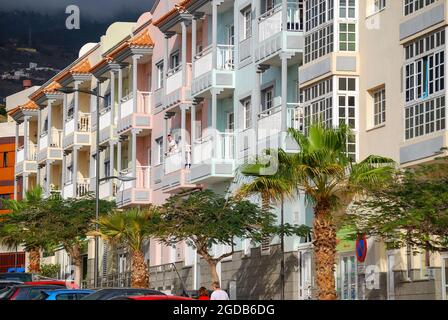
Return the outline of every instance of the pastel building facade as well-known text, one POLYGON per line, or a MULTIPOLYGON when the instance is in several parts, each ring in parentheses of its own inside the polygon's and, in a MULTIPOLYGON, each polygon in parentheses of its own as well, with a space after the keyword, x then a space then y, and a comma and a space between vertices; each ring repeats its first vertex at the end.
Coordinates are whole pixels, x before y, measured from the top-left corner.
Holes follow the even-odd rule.
MULTIPOLYGON (((281 147, 290 152, 297 152, 297 146, 286 134, 288 127, 306 131, 312 121, 321 121, 333 127, 345 122, 355 133, 355 138, 347 141, 349 156, 359 161, 371 154, 389 156, 404 166, 430 161, 445 143, 446 133, 444 66, 446 50, 446 1, 328 0, 169 0, 159 1, 135 23, 119 22, 112 24, 98 43, 88 44, 81 49, 78 59, 29 96, 25 140, 33 143, 37 150, 23 184, 24 190, 40 183, 48 197, 55 191, 68 198, 95 191, 95 163, 100 162, 99 178, 122 175, 136 178, 126 182, 108 178, 99 185, 101 199, 114 200, 119 208, 138 207, 162 203, 172 194, 184 194, 207 188, 223 194, 234 192, 238 187, 237 168, 266 147, 281 147), (95 97, 83 92, 99 88, 102 97, 98 106, 95 97), (79 90, 69 94, 57 91, 63 86, 79 90), (94 144, 98 134, 101 143, 98 151, 94 144)), ((335 273, 341 299, 446 298, 447 255, 409 250, 387 251, 382 244, 370 239, 366 264, 357 264, 353 242, 341 242, 338 247, 338 260, 335 273), (365 280, 372 269, 375 285, 369 286, 365 280)), ((280 295, 280 240, 276 237, 254 246, 245 239, 238 239, 234 254, 221 262, 218 267, 223 287, 236 299, 278 299, 280 295)), ((210 285, 207 266, 185 242, 169 248, 152 239, 145 247, 151 274, 151 287, 176 293, 210 285)), ((285 241, 286 299, 309 299, 315 293, 311 239, 288 237, 285 241)), ((126 273, 131 265, 125 248, 110 248, 103 243, 100 247, 100 275, 106 281, 128 281, 109 275, 126 273)), ((285 222, 312 225, 312 209, 299 194, 296 200, 274 205, 279 221, 282 214, 285 222)), ((94 249, 91 241, 84 253, 83 276, 86 285, 92 284, 94 249)), ((54 257, 55 261, 65 261, 62 274, 70 273, 69 259, 64 252, 54 257)), ((218 255, 230 249, 224 246, 214 246, 214 253, 218 255)), ((16 177, 23 175, 19 169, 16 162, 16 177)))

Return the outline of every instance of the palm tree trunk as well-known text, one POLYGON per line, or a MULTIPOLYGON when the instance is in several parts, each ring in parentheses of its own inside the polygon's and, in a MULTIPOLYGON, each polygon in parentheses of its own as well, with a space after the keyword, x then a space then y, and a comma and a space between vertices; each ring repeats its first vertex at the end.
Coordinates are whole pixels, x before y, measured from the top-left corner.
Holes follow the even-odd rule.
POLYGON ((40 252, 39 248, 30 248, 29 251, 29 272, 32 273, 40 273, 40 252))
POLYGON ((146 264, 143 253, 139 250, 133 250, 132 253, 131 276, 131 286, 134 288, 149 288, 149 276, 147 264, 146 264))
POLYGON ((266 213, 267 212, 269 211, 270 205, 270 199, 269 195, 265 193, 261 193, 262 207, 262 211, 266 213))
POLYGON ((315 209, 314 228, 313 232, 314 236, 314 253, 315 257, 316 279, 319 300, 333 300, 337 299, 335 284, 334 273, 336 250, 336 229, 331 218, 330 211, 330 205, 327 203, 317 203, 315 209))

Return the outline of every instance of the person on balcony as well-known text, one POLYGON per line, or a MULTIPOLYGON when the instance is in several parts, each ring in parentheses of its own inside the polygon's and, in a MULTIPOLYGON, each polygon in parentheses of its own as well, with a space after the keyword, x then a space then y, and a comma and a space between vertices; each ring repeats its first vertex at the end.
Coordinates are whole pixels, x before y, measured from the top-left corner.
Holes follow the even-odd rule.
POLYGON ((168 146, 167 155, 171 155, 178 152, 178 147, 177 143, 174 138, 173 138, 171 134, 168 134, 167 137, 168 144, 166 145, 168 146))

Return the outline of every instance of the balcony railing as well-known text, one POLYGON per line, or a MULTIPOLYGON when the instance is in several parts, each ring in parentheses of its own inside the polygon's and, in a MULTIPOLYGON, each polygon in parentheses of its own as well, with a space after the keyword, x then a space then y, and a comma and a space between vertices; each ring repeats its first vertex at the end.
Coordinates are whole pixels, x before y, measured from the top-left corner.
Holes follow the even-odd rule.
POLYGON ((37 158, 37 147, 35 144, 29 143, 26 157, 25 158, 25 154, 24 145, 20 146, 17 150, 17 163, 25 161, 35 161, 37 158))
POLYGON ((79 113, 78 130, 80 132, 90 132, 91 126, 90 128, 91 122, 91 114, 89 113, 79 113))
POLYGON ((234 149, 235 143, 235 137, 234 133, 216 133, 216 144, 213 143, 213 135, 198 139, 195 141, 194 146, 193 163, 199 163, 204 162, 213 158, 221 160, 233 160, 235 157, 234 149))
POLYGON ((150 166, 137 166, 136 171, 136 188, 150 188, 150 166))
POLYGON ((165 174, 167 174, 180 170, 182 167, 182 154, 180 150, 168 154, 165 158, 165 174))
POLYGON ((304 113, 303 108, 300 104, 296 103, 288 103, 287 116, 287 124, 288 128, 293 128, 295 129, 303 132, 304 128, 304 113))
POLYGON ((149 92, 142 91, 138 91, 137 111, 137 113, 141 113, 150 114, 151 110, 151 93, 149 92))
POLYGON ((84 196, 90 192, 90 179, 82 178, 84 179, 78 179, 76 187, 76 193, 78 197, 84 196))
POLYGON ((112 122, 111 113, 111 106, 107 106, 109 107, 104 108, 101 110, 100 111, 100 130, 102 130, 110 126, 111 126, 112 122))
MULTIPOLYGON (((183 87, 183 77, 182 79, 183 74, 182 65, 180 65, 176 67, 171 69, 167 72, 166 87, 166 94, 168 94, 183 87)), ((191 76, 192 64, 187 62, 186 66, 187 70, 186 71, 186 87, 190 86, 190 82, 191 76)))
POLYGON ((282 24, 283 18, 286 19, 287 31, 303 31, 303 0, 293 2, 287 2, 287 13, 286 18, 282 14, 282 5, 281 3, 277 5, 273 8, 262 14, 259 18, 259 41, 261 42, 282 31, 282 24))
POLYGON ((51 133, 52 137, 51 142, 51 146, 49 147, 60 148, 62 147, 62 130, 56 129, 57 128, 52 128, 51 133))
MULTIPOLYGON (((279 125, 281 122, 281 105, 278 105, 271 108, 264 110, 258 114, 259 121, 258 125, 259 131, 258 138, 261 139, 265 139, 265 138, 279 133, 281 128, 279 125)), ((294 128, 298 130, 303 130, 303 108, 297 103, 287 103, 287 112, 286 119, 288 128, 294 128)))
MULTIPOLYGON (((235 55, 235 45, 229 45, 217 44, 217 69, 220 70, 232 71, 235 67, 235 63, 234 59, 235 55)), ((194 77, 197 78, 202 75, 212 70, 213 65, 212 54, 213 46, 208 46, 201 52, 196 55, 195 60, 195 72, 194 77)))

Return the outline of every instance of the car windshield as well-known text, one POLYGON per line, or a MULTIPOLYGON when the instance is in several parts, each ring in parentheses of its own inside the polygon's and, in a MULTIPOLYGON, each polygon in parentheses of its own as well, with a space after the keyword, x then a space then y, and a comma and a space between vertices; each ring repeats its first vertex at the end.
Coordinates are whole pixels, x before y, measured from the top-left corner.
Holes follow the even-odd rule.
POLYGON ((34 300, 46 300, 49 295, 49 294, 46 293, 42 291, 41 290, 40 294, 36 295, 33 299, 34 300))
POLYGON ((108 300, 114 297, 120 296, 124 296, 147 295, 163 295, 163 293, 154 290, 144 289, 141 290, 137 289, 118 289, 114 290, 100 290, 96 292, 82 298, 81 300, 108 300))
POLYGON ((33 280, 32 278, 32 274, 26 273, 0 273, 0 280, 10 280, 15 281, 28 282, 33 280))

